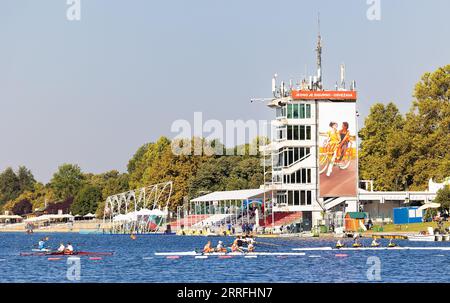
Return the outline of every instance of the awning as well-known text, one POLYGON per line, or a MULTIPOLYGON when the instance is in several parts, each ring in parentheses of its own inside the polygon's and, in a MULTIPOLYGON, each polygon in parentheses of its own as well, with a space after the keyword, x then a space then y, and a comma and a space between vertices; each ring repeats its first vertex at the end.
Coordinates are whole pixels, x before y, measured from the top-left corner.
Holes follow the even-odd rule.
POLYGON ((425 203, 425 204, 421 206, 416 210, 420 211, 430 208, 439 208, 441 205, 438 203, 425 203))
POLYGON ((218 201, 241 200, 245 200, 260 196, 267 192, 271 191, 268 189, 247 189, 245 190, 223 191, 218 191, 202 196, 196 198, 191 200, 191 202, 203 202, 218 201))

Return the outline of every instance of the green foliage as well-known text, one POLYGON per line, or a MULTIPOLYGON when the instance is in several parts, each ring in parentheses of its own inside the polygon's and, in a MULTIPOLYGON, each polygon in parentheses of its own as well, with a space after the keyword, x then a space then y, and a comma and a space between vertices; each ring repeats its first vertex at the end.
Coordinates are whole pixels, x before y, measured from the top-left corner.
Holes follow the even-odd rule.
POLYGON ((445 187, 437 191, 436 197, 433 202, 441 204, 441 208, 446 210, 449 211, 450 209, 450 186, 448 185, 446 185, 445 187))
POLYGON ((7 202, 16 198, 20 193, 20 185, 19 180, 12 168, 8 167, 0 175, 0 206, 3 206, 7 202))
POLYGON ((58 167, 58 172, 54 173, 53 177, 50 182, 51 186, 55 193, 57 199, 62 200, 66 199, 70 197, 75 197, 78 192, 83 185, 84 177, 79 166, 71 164, 64 164, 58 167))
POLYGON ((426 190, 429 178, 439 182, 450 175, 450 154, 448 150, 450 143, 450 64, 432 73, 426 73, 415 86, 414 95, 415 99, 411 109, 404 118, 399 113, 397 108, 392 103, 385 106, 378 104, 372 106, 369 116, 365 119, 365 124, 359 134, 362 140, 360 151, 360 179, 371 179, 375 181, 374 187, 378 190, 426 190))
POLYGON ((97 187, 90 185, 84 185, 81 189, 77 194, 73 203, 71 206, 71 210, 72 214, 77 215, 81 215, 83 216, 89 213, 95 213, 97 209, 98 203, 103 200, 101 190, 97 187))

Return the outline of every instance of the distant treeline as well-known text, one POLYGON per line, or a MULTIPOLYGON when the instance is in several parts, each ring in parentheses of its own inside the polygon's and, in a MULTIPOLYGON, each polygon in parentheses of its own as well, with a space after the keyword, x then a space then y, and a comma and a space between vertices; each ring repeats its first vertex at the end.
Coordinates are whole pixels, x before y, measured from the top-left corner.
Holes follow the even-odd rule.
MULTIPOLYGON (((72 214, 84 215, 90 212, 102 215, 105 200, 108 196, 135 188, 171 180, 175 183, 170 208, 174 210, 185 201, 202 194, 219 190, 231 190, 251 188, 258 188, 263 182, 263 168, 260 155, 238 155, 228 156, 226 152, 221 155, 208 156, 204 155, 198 156, 175 155, 171 148, 171 140, 162 136, 158 141, 142 145, 129 161, 126 174, 114 170, 100 174, 84 173, 77 164, 62 164, 47 185, 37 182, 30 170, 22 166, 16 171, 9 167, 0 174, 0 211, 8 210, 20 215, 38 210, 43 210, 46 205, 48 209, 55 209, 54 203, 64 203, 73 202, 70 207, 72 214)), ((425 73, 415 87, 411 109, 405 116, 401 114, 395 104, 376 103, 372 107, 359 134, 361 139, 359 169, 361 179, 374 180, 375 190, 426 190, 430 177, 439 182, 450 175, 450 64, 431 73, 425 73)), ((249 145, 235 147, 235 150, 249 150, 249 145)), ((192 138, 193 146, 204 139, 192 138)), ((256 144, 263 138, 257 138, 252 144, 256 144)), ((213 142, 216 147, 221 142, 213 142)))

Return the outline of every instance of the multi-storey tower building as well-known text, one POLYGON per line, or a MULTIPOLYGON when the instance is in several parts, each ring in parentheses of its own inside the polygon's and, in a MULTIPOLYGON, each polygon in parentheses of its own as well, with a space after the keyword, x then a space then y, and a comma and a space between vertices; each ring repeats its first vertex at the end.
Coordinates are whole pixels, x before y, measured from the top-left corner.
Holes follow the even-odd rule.
POLYGON ((299 212, 305 227, 316 225, 323 216, 324 211, 343 206, 350 210, 357 211, 357 185, 358 175, 357 171, 356 116, 356 96, 354 81, 348 91, 345 87, 345 66, 341 65, 341 78, 334 90, 324 90, 322 78, 322 42, 319 30, 316 50, 317 71, 316 75, 305 78, 294 86, 291 79, 287 88, 283 80, 279 85, 275 75, 272 81, 272 87, 273 99, 268 103, 269 107, 275 109, 276 116, 272 123, 272 136, 270 144, 262 148, 262 152, 266 155, 270 155, 272 170, 270 181, 266 183, 264 187, 272 190, 272 212, 276 214, 282 212, 299 212))

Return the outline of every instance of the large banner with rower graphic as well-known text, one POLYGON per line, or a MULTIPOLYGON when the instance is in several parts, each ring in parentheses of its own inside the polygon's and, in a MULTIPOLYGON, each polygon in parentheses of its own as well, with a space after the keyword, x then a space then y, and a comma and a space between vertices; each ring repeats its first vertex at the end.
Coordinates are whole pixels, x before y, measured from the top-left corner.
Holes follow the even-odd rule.
POLYGON ((355 197, 357 193, 358 174, 357 169, 356 120, 356 102, 342 102, 321 101, 318 106, 318 138, 319 149, 318 153, 319 179, 319 193, 320 197, 355 197))

